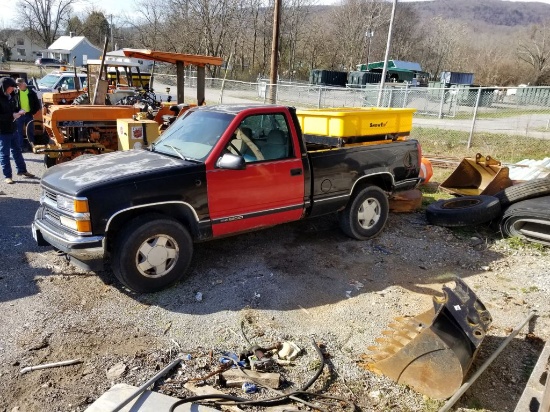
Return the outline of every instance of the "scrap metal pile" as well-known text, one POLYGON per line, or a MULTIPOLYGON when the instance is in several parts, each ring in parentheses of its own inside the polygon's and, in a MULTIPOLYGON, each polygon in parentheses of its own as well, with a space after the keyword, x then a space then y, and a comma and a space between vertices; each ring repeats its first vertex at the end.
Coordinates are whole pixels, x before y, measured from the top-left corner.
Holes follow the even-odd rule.
POLYGON ((546 166, 536 166, 538 173, 531 180, 513 180, 510 175, 510 169, 491 157, 477 154, 475 159, 466 157, 451 175, 440 185, 441 189, 457 196, 456 198, 438 201, 429 205, 425 211, 429 224, 450 227, 472 226, 497 221, 502 234, 507 237, 518 236, 528 241, 550 245, 550 168, 546 166))

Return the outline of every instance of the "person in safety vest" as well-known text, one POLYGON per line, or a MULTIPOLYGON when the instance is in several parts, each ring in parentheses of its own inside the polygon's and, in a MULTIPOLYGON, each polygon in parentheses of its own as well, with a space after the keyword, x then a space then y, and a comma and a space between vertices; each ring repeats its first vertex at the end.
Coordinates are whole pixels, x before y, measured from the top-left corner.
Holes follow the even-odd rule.
POLYGON ((20 145, 22 151, 31 151, 35 141, 34 138, 34 126, 33 119, 35 114, 41 107, 40 101, 35 91, 27 87, 26 81, 22 78, 18 78, 16 81, 18 88, 15 95, 20 108, 26 112, 16 120, 17 129, 20 145), (25 134, 27 137, 27 142, 25 142, 25 134))

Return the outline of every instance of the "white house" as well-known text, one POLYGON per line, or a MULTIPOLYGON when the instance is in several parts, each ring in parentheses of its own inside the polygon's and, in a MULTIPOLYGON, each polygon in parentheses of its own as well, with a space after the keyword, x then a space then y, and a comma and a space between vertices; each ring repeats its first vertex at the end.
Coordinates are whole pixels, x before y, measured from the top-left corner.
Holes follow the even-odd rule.
POLYGON ((43 57, 48 57, 63 60, 72 66, 74 57, 75 58, 74 62, 76 66, 81 66, 85 64, 87 59, 97 59, 101 57, 102 50, 91 43, 83 36, 71 36, 61 36, 50 45, 47 50, 43 50, 43 57))
MULTIPOLYGON (((0 40, 0 44, 4 44, 10 49, 11 53, 10 59, 13 61, 34 62, 36 58, 41 57, 41 52, 45 45, 32 41, 22 30, 9 29, 1 30, 0 40)), ((2 54, 2 50, 0 50, 0 54, 2 54)), ((6 56, 2 56, 6 59, 6 56)))

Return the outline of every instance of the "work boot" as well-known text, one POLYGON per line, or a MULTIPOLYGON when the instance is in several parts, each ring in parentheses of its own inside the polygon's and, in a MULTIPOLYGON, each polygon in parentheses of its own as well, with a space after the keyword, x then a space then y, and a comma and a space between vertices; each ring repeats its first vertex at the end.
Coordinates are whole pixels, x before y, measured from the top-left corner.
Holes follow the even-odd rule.
POLYGON ((17 173, 18 176, 24 176, 28 178, 33 178, 36 176, 28 172, 23 172, 21 173, 17 173))
POLYGON ((12 184, 16 183, 11 179, 13 178, 6 178, 5 181, 6 184, 12 184))

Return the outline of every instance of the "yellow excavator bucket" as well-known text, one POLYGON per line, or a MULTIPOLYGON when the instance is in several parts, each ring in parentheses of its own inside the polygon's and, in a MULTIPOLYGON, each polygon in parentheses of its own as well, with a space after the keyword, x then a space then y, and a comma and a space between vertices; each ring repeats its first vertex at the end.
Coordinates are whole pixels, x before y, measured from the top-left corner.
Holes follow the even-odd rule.
POLYGON ((377 345, 368 348, 371 353, 363 356, 363 360, 360 364, 373 372, 387 376, 398 383, 407 385, 430 398, 443 400, 453 395, 460 387, 474 359, 492 321, 490 314, 472 290, 459 278, 455 278, 455 289, 443 286, 444 298, 433 298, 434 308, 417 316, 396 318, 394 323, 389 325, 390 329, 382 332, 383 337, 376 339, 377 345))
POLYGON ((464 158, 458 166, 444 182, 440 186, 441 189, 453 194, 469 196, 474 195, 493 195, 502 190, 514 184, 509 177, 509 171, 508 167, 503 167, 501 162, 489 156, 485 157, 478 153, 475 158, 464 158))

